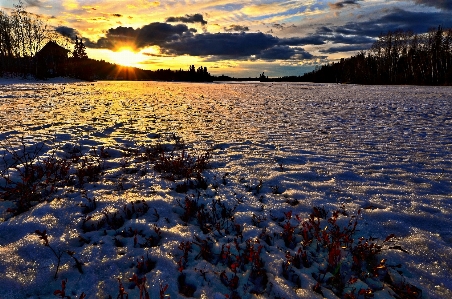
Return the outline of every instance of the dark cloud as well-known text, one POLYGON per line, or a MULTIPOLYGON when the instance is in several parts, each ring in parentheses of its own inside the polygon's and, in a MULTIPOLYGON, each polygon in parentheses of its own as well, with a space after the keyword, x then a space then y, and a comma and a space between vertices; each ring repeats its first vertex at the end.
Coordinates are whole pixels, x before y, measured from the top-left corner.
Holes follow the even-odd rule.
POLYGON ((334 43, 353 44, 351 45, 360 44, 370 44, 374 42, 375 40, 376 39, 365 36, 355 36, 357 35, 349 36, 342 35, 338 34, 340 35, 336 35, 328 37, 326 39, 334 43))
POLYGON ((234 57, 236 58, 259 54, 260 52, 278 44, 278 38, 271 35, 260 33, 243 33, 218 33, 214 34, 208 33, 194 35, 190 37, 186 37, 166 43, 163 47, 168 54, 178 55, 182 55, 186 54, 194 56, 206 56, 210 55, 234 57))
POLYGON ((375 41, 375 37, 371 36, 367 36, 366 33, 356 31, 352 28, 349 28, 345 26, 337 27, 329 27, 323 26, 318 28, 315 34, 312 34, 305 37, 299 37, 280 39, 279 44, 284 45, 294 46, 317 45, 323 45, 327 42, 349 44, 362 44, 371 45, 375 41))
POLYGON ((322 34, 328 34, 333 33, 333 30, 332 29, 325 26, 321 26, 323 27, 318 27, 317 29, 317 33, 322 34))
POLYGON ((415 0, 415 3, 418 4, 435 7, 441 9, 448 10, 452 10, 452 1, 450 0, 415 0))
POLYGON ((190 36, 197 30, 193 29, 189 29, 186 25, 181 24, 175 25, 164 23, 155 22, 144 26, 141 28, 135 29, 131 27, 122 27, 112 28, 107 31, 104 37, 100 38, 97 42, 87 42, 86 47, 114 49, 122 45, 127 45, 138 49, 153 45, 159 45, 161 46, 168 42, 174 41, 179 39, 182 37, 190 36))
POLYGON ((294 48, 284 45, 278 45, 271 48, 264 50, 258 55, 256 55, 256 58, 270 61, 275 60, 284 60, 295 59, 299 60, 310 59, 314 56, 301 48, 294 48))
POLYGON ((172 25, 164 23, 155 22, 144 26, 139 30, 138 39, 137 38, 139 48, 150 45, 162 45, 162 44, 170 41, 174 41, 186 36, 192 36, 193 33, 196 32, 196 29, 189 28, 185 25, 181 24, 176 25, 172 25))
POLYGON ((366 21, 354 22, 350 22, 342 26, 323 26, 318 28, 315 34, 301 39, 295 38, 281 41, 288 45, 303 45, 303 39, 310 44, 315 44, 314 42, 328 41, 334 44, 344 44, 344 46, 332 47, 321 51, 325 53, 337 53, 347 51, 353 51, 368 50, 381 34, 385 34, 389 31, 394 31, 398 30, 407 31, 411 31, 415 33, 425 33, 431 28, 436 28, 440 25, 446 28, 452 27, 452 19, 448 13, 428 12, 411 12, 396 8, 388 11, 384 14, 366 21), (313 40, 310 43, 309 39, 313 40))
POLYGON ((206 33, 196 35, 165 44, 163 48, 166 54, 176 55, 209 56, 215 56, 215 59, 221 58, 224 59, 249 59, 253 56, 257 59, 273 61, 273 60, 302 59, 311 59, 313 56, 300 47, 291 47, 283 42, 285 41, 271 35, 262 33, 243 33, 220 33, 214 34, 206 33))
MULTIPOLYGON (((161 48, 162 55, 168 56, 185 55, 211 57, 226 59, 248 59, 253 55, 258 59, 268 60, 285 59, 308 59, 313 56, 297 46, 309 44, 324 44, 323 40, 311 38, 281 39, 272 35, 259 32, 257 33, 247 33, 243 31, 239 33, 206 33, 194 34, 196 30, 190 29, 185 25, 181 24, 177 25, 173 25, 165 23, 152 23, 136 29, 129 27, 118 27, 109 29, 104 36, 95 42, 84 40, 86 47, 116 49, 122 46, 128 46, 138 50, 149 46, 156 45, 161 48)), ((68 28, 64 28, 65 32, 72 33, 68 28)))
POLYGON ((346 1, 342 1, 334 3, 328 3, 329 7, 332 9, 341 9, 345 7, 347 5, 359 5, 358 1, 363 1, 361 0, 344 0, 346 1))
MULTIPOLYGON (((305 60, 314 58, 314 56, 308 52, 302 49, 296 51, 295 55, 291 58, 298 60, 305 60)), ((323 58, 323 56, 321 57, 317 56, 317 58, 323 58)))
POLYGON ((245 26, 237 25, 231 25, 228 27, 224 27, 224 30, 227 32, 244 32, 249 31, 249 27, 245 26))
POLYGON ((173 22, 192 23, 201 23, 202 25, 206 25, 207 23, 208 22, 203 19, 203 15, 199 14, 188 15, 181 17, 168 17, 166 20, 166 22, 173 22))
POLYGON ((289 47, 290 46, 278 46, 280 45, 264 50, 258 55, 256 55, 256 58, 268 60, 277 60, 277 59, 281 60, 285 60, 289 59, 296 54, 294 49, 289 47))
POLYGON ((122 17, 122 15, 120 14, 114 13, 116 14, 112 14, 113 16, 118 17, 122 17))
POLYGON ((315 45, 320 45, 325 44, 325 37, 321 35, 314 35, 305 37, 297 38, 289 38, 281 39, 278 44, 285 45, 294 46, 315 45))
POLYGON ((62 35, 62 36, 70 38, 71 40, 75 40, 76 36, 79 36, 80 38, 80 35, 76 29, 65 26, 59 26, 55 28, 55 31, 62 35))
POLYGON ((87 47, 102 48, 115 49, 116 46, 121 45, 130 44, 135 46, 139 48, 138 44, 142 44, 138 40, 139 29, 137 30, 131 27, 123 27, 119 27, 110 29, 106 32, 106 36, 99 39, 96 44, 89 44, 91 43, 86 44, 87 47))
POLYGON ((440 25, 446 28, 452 27, 452 19, 449 13, 419 12, 412 12, 399 9, 393 9, 390 12, 383 16, 366 21, 360 22, 352 22, 340 27, 330 28, 337 33, 360 36, 378 37, 381 33, 385 34, 389 31, 401 30, 405 31, 409 30, 415 33, 422 33, 426 32, 431 28, 436 28, 440 25))

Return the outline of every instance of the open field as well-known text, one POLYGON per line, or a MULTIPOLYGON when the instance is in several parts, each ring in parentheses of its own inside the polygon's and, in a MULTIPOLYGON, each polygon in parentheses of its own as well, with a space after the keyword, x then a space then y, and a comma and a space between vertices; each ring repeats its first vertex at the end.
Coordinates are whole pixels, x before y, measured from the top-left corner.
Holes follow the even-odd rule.
POLYGON ((173 298, 321 298, 320 292, 327 298, 398 298, 448 298, 452 296, 452 87, 386 86, 368 86, 325 84, 219 83, 204 84, 151 82, 36 83, 18 82, 0 85, 0 219, 0 285, 4 286, 0 298, 54 298, 63 294, 78 299, 83 292, 90 298, 121 297, 120 284, 131 298, 139 298, 139 284, 154 298, 169 296, 173 298), (68 279, 64 291, 61 281, 68 279))

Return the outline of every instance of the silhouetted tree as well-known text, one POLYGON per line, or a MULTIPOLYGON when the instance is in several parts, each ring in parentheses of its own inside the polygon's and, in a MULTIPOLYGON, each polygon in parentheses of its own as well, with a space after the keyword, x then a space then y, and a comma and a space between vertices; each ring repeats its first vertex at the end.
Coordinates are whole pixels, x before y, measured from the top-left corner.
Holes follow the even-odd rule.
POLYGON ((81 38, 80 39, 76 36, 74 48, 72 55, 73 56, 71 60, 72 76, 82 79, 89 80, 93 79, 94 75, 92 65, 92 60, 89 60, 86 52, 86 48, 81 38))
POLYGON ((268 78, 269 77, 265 75, 265 72, 262 72, 259 76, 259 80, 262 81, 266 81, 268 78))
POLYGON ((86 48, 84 44, 83 43, 82 39, 79 40, 77 36, 76 37, 74 51, 72 52, 73 58, 78 59, 87 59, 88 57, 87 53, 86 52, 86 48))

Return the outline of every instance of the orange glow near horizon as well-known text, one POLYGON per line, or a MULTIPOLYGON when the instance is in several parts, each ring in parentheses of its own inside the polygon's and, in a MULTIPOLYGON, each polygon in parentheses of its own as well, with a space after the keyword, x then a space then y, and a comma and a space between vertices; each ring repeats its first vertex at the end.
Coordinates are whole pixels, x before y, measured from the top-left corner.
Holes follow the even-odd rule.
POLYGON ((141 62, 145 60, 145 57, 140 53, 135 52, 133 51, 129 48, 124 48, 119 51, 110 53, 110 59, 115 63, 123 66, 138 67, 140 63, 141 62))

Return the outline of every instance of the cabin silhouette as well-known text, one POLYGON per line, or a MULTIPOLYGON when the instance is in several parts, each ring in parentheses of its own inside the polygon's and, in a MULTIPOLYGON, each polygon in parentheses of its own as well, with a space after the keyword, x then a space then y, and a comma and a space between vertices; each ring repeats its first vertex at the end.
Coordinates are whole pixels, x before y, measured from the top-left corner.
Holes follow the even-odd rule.
POLYGON ((52 77, 65 75, 67 72, 68 53, 70 53, 70 51, 50 40, 41 50, 37 52, 35 56, 36 66, 36 73, 37 77, 52 77))

